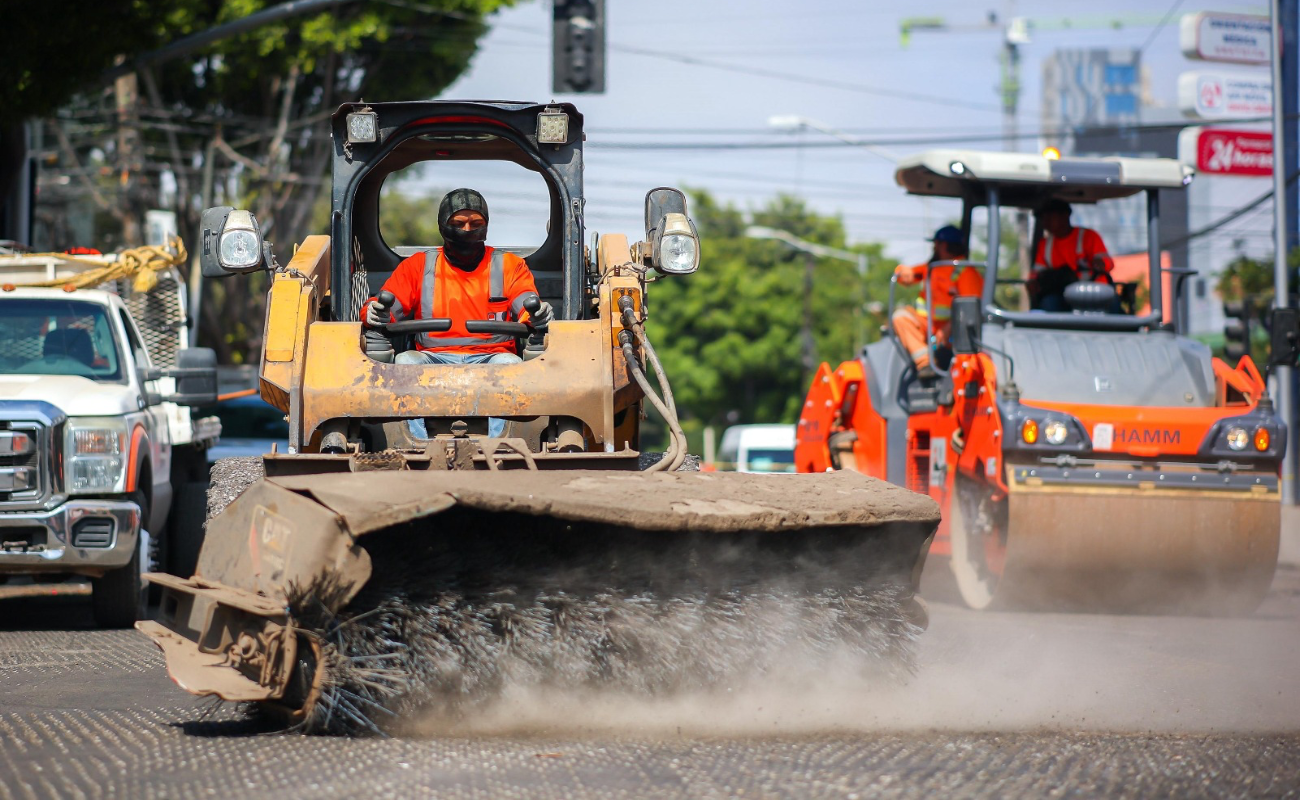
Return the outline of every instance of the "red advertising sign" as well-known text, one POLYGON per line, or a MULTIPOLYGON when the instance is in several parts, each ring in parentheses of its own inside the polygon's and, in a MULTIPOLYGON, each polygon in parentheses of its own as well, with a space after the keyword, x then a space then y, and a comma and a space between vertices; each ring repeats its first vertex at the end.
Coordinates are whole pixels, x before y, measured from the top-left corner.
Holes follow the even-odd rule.
POLYGON ((1200 129, 1196 150, 1196 167, 1201 173, 1246 176, 1271 176, 1273 168, 1273 142, 1271 133, 1215 128, 1200 129))

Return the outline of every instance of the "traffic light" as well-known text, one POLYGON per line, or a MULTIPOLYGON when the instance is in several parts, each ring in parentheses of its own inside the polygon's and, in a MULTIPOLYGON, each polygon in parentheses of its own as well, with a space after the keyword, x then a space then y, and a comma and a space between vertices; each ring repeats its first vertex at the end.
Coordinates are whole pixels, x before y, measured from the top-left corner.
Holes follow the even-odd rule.
POLYGON ((605 88, 605 0, 553 0, 553 71, 552 90, 556 93, 603 93, 605 88))
POLYGON ((1223 307, 1225 316, 1224 339, 1224 355, 1229 364, 1235 365, 1241 358, 1250 353, 1250 328, 1251 304, 1246 299, 1241 301, 1225 302, 1223 307))
POLYGON ((1275 308, 1269 316, 1270 349, 1269 366, 1295 366, 1300 359, 1300 309, 1292 308, 1275 308))

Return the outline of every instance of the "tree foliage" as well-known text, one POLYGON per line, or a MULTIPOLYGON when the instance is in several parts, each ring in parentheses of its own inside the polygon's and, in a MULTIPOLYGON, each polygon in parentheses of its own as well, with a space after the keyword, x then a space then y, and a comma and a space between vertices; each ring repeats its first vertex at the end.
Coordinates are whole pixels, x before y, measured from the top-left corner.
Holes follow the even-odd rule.
MULTIPOLYGON (((805 255, 779 242, 745 237, 747 223, 780 229, 806 240, 847 250, 842 220, 817 214, 797 198, 781 195, 747 218, 739 208, 720 204, 706 191, 693 191, 691 210, 702 240, 701 267, 693 276, 660 280, 650 290, 648 332, 664 362, 686 429, 698 447, 698 433, 704 426, 751 422, 794 422, 811 379, 802 362, 805 255)), ((855 350, 855 311, 863 296, 855 264, 834 259, 816 259, 811 299, 815 359, 836 362, 852 357, 855 350)), ((892 265, 883 258, 879 244, 852 248, 868 255, 867 299, 876 310, 867 314, 862 323, 871 340, 878 338, 892 265)))
MULTIPOLYGON (((44 182, 37 217, 47 246, 92 245, 108 250, 140 243, 145 209, 175 209, 183 238, 193 242, 202 208, 223 203, 253 210, 268 238, 285 254, 309 231, 312 212, 328 180, 331 147, 327 118, 343 101, 433 99, 463 72, 487 28, 484 17, 514 0, 379 0, 345 3, 323 12, 284 19, 219 41, 198 52, 147 67, 107 85, 98 78, 118 52, 131 61, 143 52, 279 4, 280 0, 173 0, 167 3, 107 1, 97 4, 76 3, 77 12, 33 16, 24 38, 42 44, 67 38, 68 21, 90 7, 113 9, 126 23, 105 28, 109 36, 87 36, 86 56, 66 64, 49 50, 24 52, 25 70, 41 72, 45 79, 24 94, 25 110, 40 114, 61 103, 60 112, 47 119, 42 174, 72 176, 72 182, 44 182), (87 216, 87 198, 97 221, 89 240, 70 240, 79 228, 66 222, 69 215, 87 216)), ((213 286, 203 305, 200 343, 216 347, 223 361, 244 361, 258 353, 265 277, 258 275, 213 286)))
POLYGON ((122 55, 152 48, 159 43, 168 4, 139 0, 98 0, 91 2, 76 0, 47 0, 39 3, 6 2, 4 13, 6 31, 5 44, 0 50, 0 74, 6 77, 0 84, 0 118, 5 126, 28 118, 51 114, 74 95, 85 90, 122 55))

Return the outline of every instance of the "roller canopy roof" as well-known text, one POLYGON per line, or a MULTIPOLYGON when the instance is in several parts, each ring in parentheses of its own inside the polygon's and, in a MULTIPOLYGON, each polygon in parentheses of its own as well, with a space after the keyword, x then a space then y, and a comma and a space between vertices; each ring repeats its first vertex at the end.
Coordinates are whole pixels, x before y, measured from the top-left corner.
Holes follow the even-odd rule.
POLYGON ((1129 196, 1148 189, 1182 189, 1191 181, 1195 170, 1173 159, 1112 157, 1051 159, 1035 154, 949 149, 927 151, 901 160, 895 174, 896 182, 911 194, 984 199, 987 185, 998 184, 1001 205, 1036 207, 1052 197, 1075 203, 1094 203, 1100 200, 1129 196))

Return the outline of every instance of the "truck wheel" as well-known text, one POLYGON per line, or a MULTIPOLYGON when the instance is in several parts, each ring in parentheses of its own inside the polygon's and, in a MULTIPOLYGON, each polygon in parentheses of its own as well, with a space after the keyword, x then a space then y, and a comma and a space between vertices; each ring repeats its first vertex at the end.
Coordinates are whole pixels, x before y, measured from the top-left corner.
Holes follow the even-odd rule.
MULTIPOLYGON (((141 553, 144 537, 140 537, 129 563, 92 580, 92 609, 95 622, 100 628, 126 628, 145 616, 145 595, 141 578, 141 553)), ((141 508, 141 521, 148 519, 148 508, 143 492, 138 491, 130 498, 141 508)))
POLYGON ((172 574, 182 578, 194 575, 201 547, 203 542, 209 483, 205 482, 188 482, 181 484, 174 499, 173 519, 170 528, 170 558, 166 568, 172 574))

